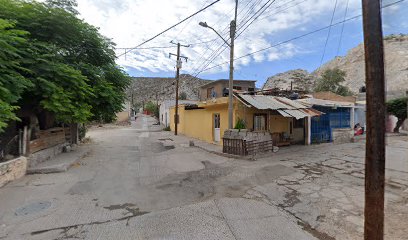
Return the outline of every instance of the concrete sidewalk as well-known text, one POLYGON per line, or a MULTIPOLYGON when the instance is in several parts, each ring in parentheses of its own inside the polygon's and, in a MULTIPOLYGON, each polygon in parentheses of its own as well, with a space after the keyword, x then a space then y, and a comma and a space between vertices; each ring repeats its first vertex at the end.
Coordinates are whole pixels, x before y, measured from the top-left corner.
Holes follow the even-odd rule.
POLYGON ((69 152, 65 153, 61 153, 51 160, 46 161, 39 164, 33 167, 27 169, 27 174, 41 174, 56 173, 63 172, 67 171, 70 167, 74 165, 87 155, 88 155, 90 151, 89 147, 85 146, 78 146, 73 150, 69 152))

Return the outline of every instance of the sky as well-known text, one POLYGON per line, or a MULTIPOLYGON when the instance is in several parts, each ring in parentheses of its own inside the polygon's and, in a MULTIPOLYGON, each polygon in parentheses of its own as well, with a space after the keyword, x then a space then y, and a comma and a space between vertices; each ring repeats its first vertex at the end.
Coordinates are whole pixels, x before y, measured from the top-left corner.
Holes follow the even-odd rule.
MULTIPOLYGON (((181 48, 181 55, 188 57, 188 62, 183 62, 181 72, 205 79, 227 79, 229 75, 229 48, 220 37, 210 29, 199 26, 199 22, 205 22, 214 29, 229 42, 229 25, 234 16, 235 0, 221 0, 205 10, 147 43, 125 54, 124 48, 132 48, 136 46, 217 0, 78 0, 78 12, 85 21, 100 28, 101 33, 116 43, 118 62, 130 76, 141 77, 175 77, 175 57, 169 58, 169 53, 176 54, 177 49, 173 42, 191 46, 181 48)), ((348 19, 361 14, 361 0, 238 0, 237 35, 234 54, 235 58, 240 58, 234 61, 234 79, 242 79, 257 80, 257 86, 261 87, 268 77, 286 71, 300 68, 312 71, 336 56, 342 56, 363 41, 362 19, 361 17, 341 23, 344 19, 348 19), (334 26, 312 33, 311 32, 331 25, 331 22, 334 26)), ((391 34, 408 33, 408 18, 406 14, 408 7, 408 0, 403 1, 383 9, 383 30, 385 35, 391 34)), ((401 0, 382 0, 384 6, 401 0)))

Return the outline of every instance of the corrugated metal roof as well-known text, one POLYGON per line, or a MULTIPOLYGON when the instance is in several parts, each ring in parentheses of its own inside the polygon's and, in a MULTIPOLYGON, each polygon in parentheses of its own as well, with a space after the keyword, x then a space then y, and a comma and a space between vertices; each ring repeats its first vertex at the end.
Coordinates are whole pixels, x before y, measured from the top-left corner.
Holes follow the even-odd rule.
POLYGON ((280 110, 276 110, 284 117, 292 117, 292 116, 285 112, 286 111, 280 110))
POLYGON ((299 110, 284 110, 284 111, 297 119, 301 119, 310 116, 304 112, 303 112, 299 110))
POLYGON ((239 95, 239 96, 253 106, 258 109, 269 109, 273 110, 284 109, 296 109, 296 108, 281 102, 277 100, 273 97, 272 96, 256 95, 239 95))
POLYGON ((300 103, 293 100, 287 99, 289 98, 279 97, 275 97, 275 98, 284 103, 293 107, 297 109, 300 109, 307 108, 306 106, 300 103))
POLYGON ((328 107, 332 107, 336 106, 339 107, 353 107, 354 105, 354 103, 347 102, 343 102, 337 101, 327 100, 312 98, 307 98, 305 99, 301 99, 297 100, 297 101, 305 103, 312 105, 324 106, 328 107))
POLYGON ((300 102, 296 102, 287 98, 261 95, 245 95, 241 94, 237 96, 252 106, 258 109, 263 110, 269 109, 278 111, 278 113, 285 117, 294 117, 298 119, 304 118, 310 116, 316 116, 322 113, 314 111, 300 102))

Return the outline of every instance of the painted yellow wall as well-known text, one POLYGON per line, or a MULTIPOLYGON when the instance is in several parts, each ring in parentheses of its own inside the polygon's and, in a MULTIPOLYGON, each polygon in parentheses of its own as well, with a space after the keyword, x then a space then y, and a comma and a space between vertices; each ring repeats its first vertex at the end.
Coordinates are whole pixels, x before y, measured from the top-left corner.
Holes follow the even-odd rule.
MULTIPOLYGON (((198 105, 206 108, 204 109, 185 110, 183 105, 179 106, 179 116, 180 121, 178 125, 178 133, 205 141, 210 143, 214 143, 214 131, 213 114, 220 113, 220 129, 221 141, 217 144, 222 144, 222 139, 224 132, 228 127, 228 105, 226 99, 222 98, 223 99, 217 99, 218 102, 214 103, 215 102, 198 105)), ((248 130, 253 128, 253 117, 255 113, 266 113, 269 119, 268 123, 268 128, 271 133, 289 132, 291 118, 286 118, 280 115, 276 115, 268 114, 268 110, 260 110, 253 108, 249 108, 239 102, 235 101, 234 106, 234 114, 233 121, 234 127, 238 118, 242 118, 246 121, 248 130)), ((175 107, 170 108, 170 126, 172 131, 174 131, 174 121, 175 107)))
POLYGON ((253 107, 249 108, 242 104, 243 103, 238 103, 235 109, 236 114, 235 114, 237 118, 240 118, 245 120, 248 129, 253 130, 253 122, 254 114, 266 114, 269 120, 267 124, 268 124, 268 129, 271 133, 284 132, 288 132, 289 134, 289 130, 291 118, 286 118, 280 115, 272 115, 270 111, 266 110, 260 110, 256 109, 253 107))
POLYGON ((270 132, 274 133, 285 132, 289 133, 290 129, 289 130, 290 126, 289 124, 291 120, 291 118, 286 118, 280 115, 271 115, 270 118, 270 132))
MULTIPOLYGON (((220 104, 222 105, 211 106, 204 109, 185 110, 183 106, 179 106, 179 113, 180 119, 178 127, 178 133, 191 137, 199 139, 210 143, 214 143, 213 135, 214 130, 213 115, 219 112, 220 116, 220 129, 221 141, 217 144, 221 144, 223 135, 228 126, 228 108, 226 104, 220 104)), ((175 109, 174 107, 170 109, 170 122, 171 130, 174 131, 174 119, 175 109)))

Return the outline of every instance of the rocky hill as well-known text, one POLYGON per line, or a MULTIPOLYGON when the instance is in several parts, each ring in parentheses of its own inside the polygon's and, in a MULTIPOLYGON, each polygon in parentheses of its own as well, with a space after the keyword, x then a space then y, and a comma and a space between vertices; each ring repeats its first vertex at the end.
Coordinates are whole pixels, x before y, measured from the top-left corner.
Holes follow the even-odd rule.
MULTIPOLYGON (((131 84, 130 88, 129 93, 133 92, 135 102, 150 101, 158 101, 170 99, 174 99, 175 97, 176 83, 175 78, 144 77, 134 77, 131 84)), ((199 87, 211 81, 193 77, 192 75, 182 74, 180 75, 179 90, 179 94, 183 93, 186 95, 186 99, 191 100, 199 100, 199 87)))
POLYGON ((313 86, 313 76, 305 70, 301 69, 295 69, 297 70, 292 70, 282 73, 277 74, 271 77, 269 77, 263 87, 263 89, 275 89, 290 90, 292 84, 292 89, 300 91, 310 91, 313 86))
MULTIPOLYGON (((364 52, 363 44, 361 44, 356 47, 348 51, 347 55, 342 57, 337 57, 323 65, 319 68, 309 75, 307 71, 299 69, 290 71, 270 77, 265 84, 264 88, 278 87, 284 89, 290 88, 290 82, 293 81, 293 76, 300 73, 305 75, 314 79, 318 78, 324 70, 337 67, 346 72, 346 80, 344 85, 349 87, 352 92, 358 93, 359 88, 365 85, 365 75, 364 52)), ((408 88, 408 35, 391 35, 384 38, 384 48, 387 91, 389 95, 402 95, 408 88)))
MULTIPOLYGON (((385 69, 387 91, 392 92, 399 92, 408 90, 408 35, 391 35, 386 37, 384 43, 385 69)), ((325 69, 337 67, 346 72, 346 79, 345 86, 348 86, 353 92, 357 93, 360 87, 365 86, 365 74, 364 51, 364 47, 362 43, 356 47, 350 50, 345 57, 337 57, 322 66, 314 72, 314 75, 319 76, 325 69)))

